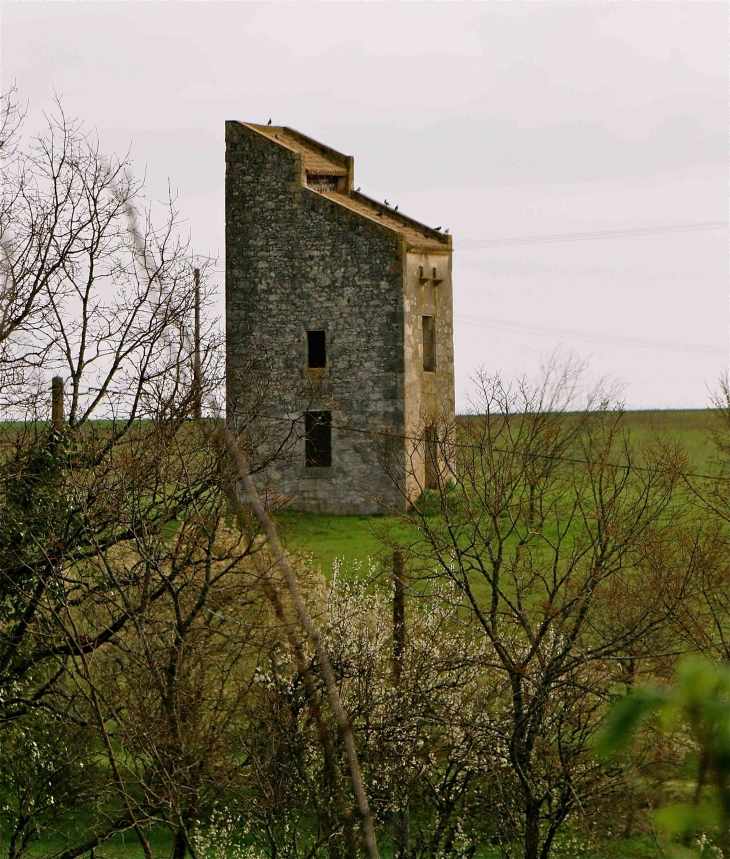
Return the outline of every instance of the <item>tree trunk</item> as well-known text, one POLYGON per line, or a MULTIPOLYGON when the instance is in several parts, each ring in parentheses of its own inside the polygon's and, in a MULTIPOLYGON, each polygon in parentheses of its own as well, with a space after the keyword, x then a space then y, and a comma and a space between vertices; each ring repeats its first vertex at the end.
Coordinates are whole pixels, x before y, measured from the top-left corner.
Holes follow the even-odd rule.
POLYGON ((539 859, 540 833, 540 805, 533 799, 527 799, 525 807, 524 855, 524 859, 539 859))
POLYGON ((187 841, 184 833, 182 829, 178 828, 175 832, 173 846, 172 859, 185 859, 187 851, 187 841))
POLYGON ((393 853, 394 859, 410 859, 409 817, 408 808, 406 803, 402 803, 393 813, 393 853))

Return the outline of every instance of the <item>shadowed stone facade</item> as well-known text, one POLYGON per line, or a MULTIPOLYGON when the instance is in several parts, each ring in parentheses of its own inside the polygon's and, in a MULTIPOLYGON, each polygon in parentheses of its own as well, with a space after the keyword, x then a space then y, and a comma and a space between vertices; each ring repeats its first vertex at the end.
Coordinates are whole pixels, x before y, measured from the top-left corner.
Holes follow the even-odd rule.
POLYGON ((425 461, 424 428, 430 421, 453 422, 454 404, 451 239, 354 190, 354 160, 287 128, 232 122, 226 123, 226 299, 228 407, 230 421, 248 407, 251 367, 261 378, 270 373, 270 394, 266 416, 269 447, 288 437, 282 457, 276 459, 265 474, 270 488, 299 510, 341 513, 375 513, 386 507, 402 509, 420 493, 428 478, 425 461), (387 439, 396 480, 381 468, 373 439, 387 439), (320 346, 326 350, 326 361, 317 359, 320 346), (307 420, 311 429, 307 445, 307 420))

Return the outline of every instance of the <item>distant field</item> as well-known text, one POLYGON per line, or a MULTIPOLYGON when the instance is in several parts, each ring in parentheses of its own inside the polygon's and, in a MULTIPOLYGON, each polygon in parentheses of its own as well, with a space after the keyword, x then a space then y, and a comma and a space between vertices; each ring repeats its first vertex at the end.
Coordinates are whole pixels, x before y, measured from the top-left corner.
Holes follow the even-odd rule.
MULTIPOLYGON (((380 559, 390 557, 386 546, 380 535, 388 529, 396 536, 400 534, 406 541, 409 535, 396 519, 388 517, 341 516, 283 511, 278 516, 282 538, 289 547, 311 555, 316 566, 320 566, 327 579, 331 577, 334 559, 339 558, 349 567, 357 567, 362 575, 366 575, 369 561, 379 563, 380 559)), ((691 461, 693 471, 701 473, 707 466, 712 454, 711 432, 714 419, 711 409, 697 410, 637 411, 627 412, 625 419, 634 440, 640 445, 650 443, 656 436, 682 443, 691 461)))
POLYGON ((713 448, 710 436, 716 420, 711 409, 699 410, 635 411, 626 413, 626 422, 638 443, 647 442, 656 434, 674 439, 682 443, 694 466, 694 470, 701 471, 706 467, 712 455, 713 448))

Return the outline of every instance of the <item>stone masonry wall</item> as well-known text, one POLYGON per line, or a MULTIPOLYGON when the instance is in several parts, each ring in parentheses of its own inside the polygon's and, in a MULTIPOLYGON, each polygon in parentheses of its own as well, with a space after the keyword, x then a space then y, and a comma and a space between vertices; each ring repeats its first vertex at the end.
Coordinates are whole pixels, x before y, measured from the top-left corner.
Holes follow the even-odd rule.
POLYGON ((302 420, 294 424, 295 435, 285 449, 286 457, 271 464, 266 474, 274 491, 290 497, 293 508, 320 512, 370 513, 382 510, 375 497, 401 510, 405 500, 379 466, 367 431, 370 427, 404 429, 404 245, 398 232, 356 215, 305 186, 301 156, 238 122, 226 123, 226 313, 229 417, 235 417, 237 403, 250 397, 246 389, 248 373, 258 373, 271 394, 264 406, 268 431, 280 439, 304 410, 329 409, 332 413, 332 467, 305 468, 302 420), (327 370, 306 371, 306 330, 327 331, 327 370))
POLYGON ((447 428, 453 429, 455 406, 453 325, 452 277, 451 254, 433 254, 409 252, 406 261, 404 316, 405 327, 404 350, 405 394, 405 435, 407 439, 407 491, 411 501, 415 500, 426 485, 425 470, 425 428, 430 425, 435 426, 442 438, 447 428), (422 319, 424 315, 433 316, 435 323, 435 369, 432 373, 423 369, 423 351, 422 319))

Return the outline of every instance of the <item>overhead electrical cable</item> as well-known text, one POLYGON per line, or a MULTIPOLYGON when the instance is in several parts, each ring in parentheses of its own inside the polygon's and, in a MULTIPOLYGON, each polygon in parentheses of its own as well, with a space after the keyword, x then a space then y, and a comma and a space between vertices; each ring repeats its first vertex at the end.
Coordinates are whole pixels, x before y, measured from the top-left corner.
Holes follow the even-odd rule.
MULTIPOLYGON (((425 438, 373 427, 366 428, 331 420, 331 426, 343 433, 358 433, 372 437, 389 438, 401 441, 410 441, 416 444, 422 444, 425 438)), ((541 459, 587 465, 593 464, 589 460, 554 454, 543 454, 533 451, 521 454, 526 458, 541 459)), ((276 415, 257 415, 256 419, 269 420, 284 423, 302 425, 305 412, 285 417, 276 415)), ((623 470, 655 473, 656 469, 634 463, 621 463, 608 461, 603 464, 608 467, 623 470)), ((686 472, 684 478, 694 478, 720 482, 725 482, 729 480, 728 476, 693 472, 686 472)), ((462 442, 451 441, 446 443, 448 448, 473 450, 473 446, 462 442)), ((492 452, 519 455, 520 451, 490 445, 488 449, 492 452)), ((477 418, 486 418, 484 414, 467 415, 455 416, 462 419, 477 418)), ((513 412, 509 416, 517 419, 521 413, 513 412)))
POLYGON ((494 318, 488 318, 471 315, 455 315, 454 320, 461 324, 515 331, 540 336, 568 338, 602 344, 675 351, 681 351, 701 354, 726 355, 728 350, 717 347, 672 341, 662 341, 644 338, 638 338, 550 327, 537 324, 518 322, 494 318))
POLYGON ((721 229, 727 229, 730 224, 727 220, 668 225, 661 227, 631 228, 590 232, 583 232, 515 237, 500 239, 488 239, 460 242, 454 246, 454 250, 469 250, 483 248, 503 247, 576 241, 597 240, 616 238, 634 237, 681 232, 688 232, 721 229))

